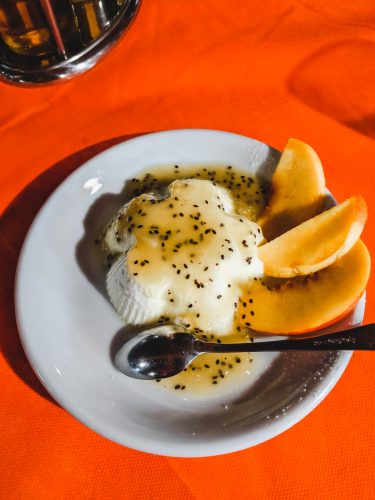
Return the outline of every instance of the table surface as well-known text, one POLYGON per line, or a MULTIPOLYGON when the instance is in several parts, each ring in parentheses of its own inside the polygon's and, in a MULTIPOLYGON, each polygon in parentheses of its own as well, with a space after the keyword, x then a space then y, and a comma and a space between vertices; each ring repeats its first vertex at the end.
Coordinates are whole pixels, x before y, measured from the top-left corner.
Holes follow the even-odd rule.
MULTIPOLYGON (((35 214, 53 189, 84 161, 113 144, 142 133, 177 128, 212 128, 241 133, 283 150, 289 136, 304 140, 318 151, 325 169, 327 185, 340 202, 352 194, 363 194, 369 209, 369 219, 363 238, 373 254, 375 249, 374 232, 370 230, 375 209, 373 161, 375 157, 375 66, 375 12, 373 0, 351 2, 314 0, 244 0, 228 4, 227 0, 144 0, 136 21, 123 39, 96 68, 70 82, 36 89, 17 88, 0 83, 0 201, 2 213, 0 235, 1 268, 0 443, 0 497, 10 499, 120 498, 133 499, 244 499, 374 499, 375 428, 374 361, 372 353, 356 353, 340 382, 318 408, 293 428, 260 446, 225 456, 197 459, 181 459, 153 456, 119 446, 90 431, 58 406, 41 386, 27 362, 21 348, 14 317, 13 292, 15 267, 24 236, 35 214)), ((374 285, 370 278, 365 322, 374 321, 374 285)))

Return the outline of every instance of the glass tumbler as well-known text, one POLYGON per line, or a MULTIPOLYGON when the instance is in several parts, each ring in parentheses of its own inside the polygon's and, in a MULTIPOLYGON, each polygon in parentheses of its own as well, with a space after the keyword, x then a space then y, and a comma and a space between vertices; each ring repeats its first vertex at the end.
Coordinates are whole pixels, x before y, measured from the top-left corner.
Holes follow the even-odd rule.
POLYGON ((140 0, 0 0, 0 78, 12 83, 29 85, 69 78, 90 68, 99 60, 122 34, 132 21, 138 9, 140 0))

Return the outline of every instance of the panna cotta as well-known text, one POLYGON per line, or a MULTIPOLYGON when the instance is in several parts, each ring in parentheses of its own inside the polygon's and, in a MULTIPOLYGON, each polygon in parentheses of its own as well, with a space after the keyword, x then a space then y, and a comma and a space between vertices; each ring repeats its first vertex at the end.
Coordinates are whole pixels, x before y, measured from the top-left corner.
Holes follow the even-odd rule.
POLYGON ((212 181, 191 178, 174 180, 163 192, 145 193, 135 197, 118 212, 103 234, 102 243, 105 251, 114 261, 107 275, 107 289, 112 304, 127 324, 144 325, 168 321, 182 325, 197 332, 213 333, 217 336, 229 335, 236 330, 235 317, 242 288, 250 278, 263 274, 263 265, 257 257, 257 247, 263 238, 260 227, 245 216, 237 213, 230 190, 212 181))

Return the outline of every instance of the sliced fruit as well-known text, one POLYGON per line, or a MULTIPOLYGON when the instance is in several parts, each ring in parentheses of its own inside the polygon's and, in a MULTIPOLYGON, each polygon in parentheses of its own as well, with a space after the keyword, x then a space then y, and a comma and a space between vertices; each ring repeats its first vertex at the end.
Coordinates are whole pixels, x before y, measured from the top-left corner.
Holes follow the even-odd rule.
POLYGON ((323 206, 325 191, 325 180, 322 165, 315 151, 304 142, 291 138, 288 142, 272 177, 272 193, 268 205, 258 221, 267 240, 271 240, 319 213, 323 206))
POLYGON ((293 334, 308 332, 328 325, 344 316, 353 308, 365 289, 370 274, 370 257, 367 249, 362 241, 358 240, 352 250, 332 265, 312 275, 293 278, 289 280, 278 280, 277 284, 258 279, 252 281, 239 303, 238 312, 241 324, 256 331, 272 333, 293 334))
POLYGON ((290 230, 268 243, 258 248, 258 254, 264 265, 264 274, 269 276, 286 278, 314 273, 330 265, 347 253, 356 243, 362 232, 367 216, 367 205, 361 196, 354 196, 339 205, 335 206, 330 209, 290 230))

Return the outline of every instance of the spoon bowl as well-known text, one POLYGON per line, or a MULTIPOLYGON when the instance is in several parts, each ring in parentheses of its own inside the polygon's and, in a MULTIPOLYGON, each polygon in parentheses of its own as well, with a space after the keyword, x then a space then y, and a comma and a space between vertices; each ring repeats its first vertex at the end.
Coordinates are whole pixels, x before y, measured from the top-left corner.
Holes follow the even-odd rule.
POLYGON ((170 377, 179 373, 200 353, 196 350, 195 345, 198 341, 193 335, 188 333, 182 328, 165 325, 147 330, 134 337, 123 345, 116 355, 114 359, 115 366, 122 372, 131 377, 146 380, 151 380, 170 377))

